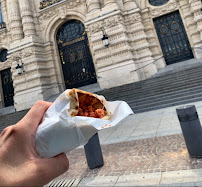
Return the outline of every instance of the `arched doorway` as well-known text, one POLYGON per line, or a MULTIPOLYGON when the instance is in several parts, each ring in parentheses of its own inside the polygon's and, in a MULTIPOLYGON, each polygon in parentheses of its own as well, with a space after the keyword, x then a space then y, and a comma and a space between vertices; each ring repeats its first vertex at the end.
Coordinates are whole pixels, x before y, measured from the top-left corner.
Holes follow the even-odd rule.
POLYGON ((95 70, 91 54, 89 47, 89 44, 87 34, 86 35, 84 24, 79 21, 75 20, 71 20, 61 26, 57 33, 56 38, 58 46, 63 73, 65 84, 67 89, 68 88, 79 87, 95 83, 97 82, 95 70))
MULTIPOLYGON (((3 102, 5 107, 12 106, 14 103, 13 99, 14 93, 13 83, 11 73, 10 68, 0 71, 1 83, 2 87, 3 97, 2 99, 4 100, 3 102)), ((4 49, 2 51, 1 49, 0 56, 0 63, 2 63, 6 61, 7 59, 7 51, 8 50, 4 49)))
POLYGON ((154 19, 154 23, 159 40, 163 54, 164 57, 167 65, 194 58, 190 44, 183 24, 179 11, 176 11, 160 17, 154 19))

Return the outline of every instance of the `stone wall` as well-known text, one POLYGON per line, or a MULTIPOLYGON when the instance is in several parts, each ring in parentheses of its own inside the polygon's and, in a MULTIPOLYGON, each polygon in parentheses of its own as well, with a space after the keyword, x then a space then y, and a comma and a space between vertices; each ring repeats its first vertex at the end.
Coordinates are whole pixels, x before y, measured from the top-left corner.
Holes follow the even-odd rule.
POLYGON ((62 92, 65 88, 62 70, 56 42, 56 33, 60 26, 69 20, 74 19, 81 21, 85 25, 99 85, 103 89, 126 84, 142 80, 147 78, 154 74, 160 69, 165 67, 165 62, 163 58, 155 62, 154 61, 162 56, 162 52, 154 26, 153 19, 160 16, 179 9, 191 46, 192 46, 195 58, 202 58, 201 54, 202 40, 202 27, 201 4, 201 0, 171 0, 167 3, 159 7, 151 6, 147 0, 64 0, 40 10, 40 0, 0 0, 2 5, 2 9, 4 20, 6 24, 6 29, 0 30, 0 49, 7 49, 9 54, 7 61, 0 64, 0 70, 6 69, 11 67, 12 76, 15 93, 14 100, 16 109, 21 110, 31 107, 36 101, 41 99, 46 100, 51 96, 62 92), (18 75, 16 69, 18 57, 23 60, 25 73, 18 75), (105 47, 102 42, 102 29, 105 30, 109 38, 109 46, 105 47))

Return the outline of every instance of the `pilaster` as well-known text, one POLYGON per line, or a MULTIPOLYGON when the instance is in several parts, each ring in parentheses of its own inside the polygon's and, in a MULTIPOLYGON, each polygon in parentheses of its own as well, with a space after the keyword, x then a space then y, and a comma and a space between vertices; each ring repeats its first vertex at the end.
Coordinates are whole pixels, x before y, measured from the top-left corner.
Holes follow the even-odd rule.
POLYGON ((35 39, 32 42, 32 37, 28 37, 27 40, 23 39, 18 45, 18 47, 14 47, 9 51, 10 55, 9 58, 12 62, 11 67, 13 83, 15 95, 14 97, 15 105, 16 110, 18 111, 32 107, 35 102, 39 100, 47 100, 53 95, 55 95, 61 92, 61 85, 57 81, 57 77, 55 69, 53 55, 52 44, 50 43, 45 44, 41 43, 35 39), (23 62, 24 71, 20 76, 17 72, 16 67, 18 63, 17 58, 21 59, 20 66, 23 62))
POLYGON ((96 11, 100 11, 101 7, 100 5, 100 1, 98 0, 88 0, 86 1, 87 5, 88 13, 91 13, 96 11))
POLYGON ((181 1, 179 1, 181 10, 182 10, 184 21, 185 19, 185 27, 190 41, 195 58, 202 58, 202 50, 198 47, 202 47, 202 24, 201 5, 201 1, 199 0, 189 0, 189 3, 183 5, 181 1))
POLYGON ((105 13, 109 12, 113 10, 117 10, 120 9, 120 8, 117 3, 116 0, 103 0, 104 8, 103 6, 102 12, 105 13))
POLYGON ((105 16, 99 20, 99 19, 88 25, 89 35, 91 43, 93 54, 94 59, 97 72, 98 80, 101 88, 108 88, 122 85, 138 81, 138 76, 136 72, 131 71, 136 69, 134 61, 134 57, 128 39, 126 32, 126 28, 124 22, 124 17, 120 11, 116 11, 116 12, 109 14, 107 17, 105 16), (109 46, 105 47, 102 41, 103 34, 100 28, 104 28, 109 38, 109 46))
POLYGON ((137 8, 137 6, 134 0, 123 0, 124 5, 125 9, 125 10, 129 10, 137 8))
POLYGON ((19 2, 21 14, 23 29, 25 37, 32 35, 35 35, 35 28, 34 24, 33 15, 31 9, 31 0, 19 0, 19 2))
POLYGON ((7 4, 8 14, 10 22, 10 29, 12 36, 12 40, 14 41, 21 40, 24 36, 23 32, 21 16, 20 15, 20 11, 19 7, 18 0, 7 0, 7 4))
POLYGON ((127 27, 128 34, 129 40, 131 43, 133 54, 135 59, 135 63, 137 67, 139 70, 138 71, 139 79, 142 80, 148 78, 157 72, 157 68, 155 64, 151 62, 155 61, 154 60, 153 55, 150 49, 150 43, 149 43, 147 34, 145 30, 145 25, 147 25, 145 22, 149 20, 145 19, 144 18, 144 24, 141 16, 139 10, 135 11, 131 13, 126 16, 125 20, 127 27))

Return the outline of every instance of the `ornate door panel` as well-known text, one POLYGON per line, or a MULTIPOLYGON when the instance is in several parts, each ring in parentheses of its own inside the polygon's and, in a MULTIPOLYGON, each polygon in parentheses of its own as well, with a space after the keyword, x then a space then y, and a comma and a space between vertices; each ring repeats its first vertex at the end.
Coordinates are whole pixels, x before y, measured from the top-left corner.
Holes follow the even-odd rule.
POLYGON ((4 101, 5 107, 12 106, 14 103, 13 99, 14 93, 13 83, 11 75, 10 69, 6 69, 6 70, 1 71, 1 76, 2 86, 4 98, 4 101))
POLYGON ((154 23, 157 33, 162 50, 167 65, 186 60, 193 58, 194 58, 186 32, 182 21, 180 15, 178 11, 162 16, 158 18, 154 19, 154 23))
POLYGON ((75 20, 72 20, 63 25, 59 30, 56 37, 57 38, 58 48, 59 50, 63 73, 65 82, 66 88, 70 88, 83 86, 97 82, 94 65, 90 51, 89 46, 87 35, 85 31, 84 25, 80 22, 75 20))

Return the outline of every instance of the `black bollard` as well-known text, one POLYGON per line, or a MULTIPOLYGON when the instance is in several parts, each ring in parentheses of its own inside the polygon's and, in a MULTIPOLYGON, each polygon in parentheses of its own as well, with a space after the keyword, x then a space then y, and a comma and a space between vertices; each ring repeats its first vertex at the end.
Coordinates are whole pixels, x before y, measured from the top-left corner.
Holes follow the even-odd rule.
POLYGON ((202 131, 201 126, 196 109, 194 105, 188 105, 186 106, 180 107, 176 109, 178 117, 181 127, 185 142, 190 156, 195 157, 202 157, 202 131))
POLYGON ((104 165, 102 152, 99 140, 98 134, 97 133, 92 137, 91 137, 87 144, 84 147, 87 161, 89 169, 92 169, 100 167, 104 165))

